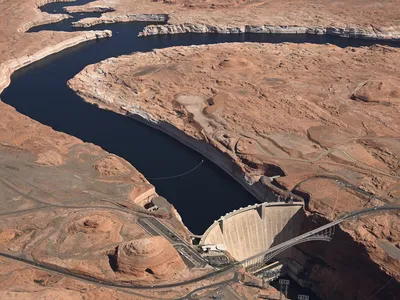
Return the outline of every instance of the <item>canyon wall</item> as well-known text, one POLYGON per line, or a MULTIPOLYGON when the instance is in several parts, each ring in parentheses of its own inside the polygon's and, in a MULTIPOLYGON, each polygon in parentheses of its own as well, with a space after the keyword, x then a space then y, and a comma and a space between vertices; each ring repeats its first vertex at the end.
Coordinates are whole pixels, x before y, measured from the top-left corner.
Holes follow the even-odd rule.
MULTIPOLYGON (((361 232, 358 221, 352 221, 335 228, 335 233, 331 242, 310 242, 302 244, 296 247, 298 251, 292 251, 292 258, 305 265, 305 276, 309 278, 310 288, 323 299, 368 299, 372 300, 387 299, 396 299, 400 291, 399 277, 395 270, 399 267, 399 261, 384 254, 383 250, 375 243, 376 238, 366 232, 362 235, 354 234, 353 229, 358 226, 357 232, 361 232), (385 262, 384 267, 380 266, 374 261, 373 256, 380 256, 385 262), (386 268, 391 265, 391 269, 386 268)), ((330 222, 322 216, 310 215, 303 223, 303 230, 307 231, 330 222)), ((371 216, 362 218, 365 220, 378 218, 396 222, 397 214, 385 214, 377 217, 371 216)))
POLYGON ((357 28, 353 27, 343 28, 338 27, 286 26, 281 26, 265 25, 257 26, 247 25, 235 27, 209 25, 205 24, 185 23, 183 24, 177 24, 155 25, 146 26, 139 36, 159 35, 170 34, 193 33, 233 34, 252 33, 277 34, 300 34, 323 35, 336 36, 346 38, 353 38, 375 40, 386 40, 395 41, 400 40, 400 29, 396 27, 377 30, 373 27, 369 28, 357 28))
POLYGON ((0 94, 10 83, 10 78, 13 72, 28 65, 32 63, 40 60, 47 56, 57 53, 63 50, 77 45, 86 41, 109 37, 113 36, 111 30, 105 30, 103 31, 92 31, 86 32, 79 36, 68 39, 56 45, 46 47, 32 55, 23 56, 14 59, 8 60, 0 64, 0 70, 2 75, 0 78, 0 94))
POLYGON ((85 28, 94 26, 99 24, 103 24, 120 23, 137 21, 138 22, 142 22, 146 21, 151 22, 166 22, 168 19, 168 15, 164 14, 126 14, 124 15, 117 15, 110 17, 106 15, 99 18, 86 18, 72 23, 72 26, 78 28, 85 28))

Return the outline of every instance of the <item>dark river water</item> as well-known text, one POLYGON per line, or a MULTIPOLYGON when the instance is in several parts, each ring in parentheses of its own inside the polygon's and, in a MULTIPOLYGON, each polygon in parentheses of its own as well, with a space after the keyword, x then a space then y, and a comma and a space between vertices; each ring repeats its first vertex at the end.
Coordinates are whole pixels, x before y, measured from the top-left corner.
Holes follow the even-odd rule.
MULTIPOLYGON (((217 166, 194 151, 168 136, 143 124, 112 112, 102 110, 93 105, 86 103, 69 88, 66 83, 86 66, 114 56, 140 51, 149 51, 153 49, 184 45, 212 44, 225 42, 302 43, 331 43, 340 47, 353 46, 368 46, 377 42, 372 41, 340 38, 324 36, 300 35, 241 34, 235 35, 189 34, 170 36, 137 37, 138 33, 148 24, 143 22, 102 25, 91 28, 98 30, 109 29, 113 31, 113 37, 96 41, 90 41, 46 58, 14 73, 11 84, 1 95, 2 100, 14 107, 21 113, 51 127, 55 130, 63 132, 100 146, 104 149, 127 160, 148 178, 168 177, 184 173, 196 166, 204 159, 204 163, 187 175, 169 180, 150 180, 159 194, 165 197, 175 206, 182 217, 185 224, 192 232, 199 234, 204 232, 211 223, 222 215, 235 209, 255 203, 257 200, 240 185, 217 166)), ((35 27, 30 32, 45 30, 69 31, 80 30, 69 27, 71 23, 85 17, 99 17, 100 13, 72 14, 73 18, 62 22, 35 27)), ((87 3, 92 0, 83 0, 70 3, 55 3, 44 6, 41 10, 51 13, 64 13, 63 7, 67 6, 87 3)), ((311 295, 311 299, 318 299, 310 291, 297 287, 292 287, 289 292, 293 298, 299 293, 311 295)), ((398 47, 399 43, 379 43, 398 47)))
MULTIPOLYGON (((93 105, 86 103, 69 88, 66 83, 86 66, 114 56, 140 51, 149 51, 153 49, 181 45, 211 44, 225 42, 256 42, 279 43, 283 42, 306 43, 332 43, 341 47, 371 45, 375 42, 322 36, 250 34, 227 35, 189 34, 170 36, 137 37, 139 31, 149 24, 142 22, 101 25, 92 28, 97 30, 108 29, 113 30, 113 37, 85 43, 50 56, 13 73, 11 85, 1 95, 2 100, 14 107, 21 113, 51 127, 55 130, 63 132, 100 146, 104 149, 126 159, 148 178, 172 176, 186 172, 200 163, 204 157, 170 137, 152 128, 112 112, 102 110, 93 105)), ((257 200, 239 184, 213 163, 205 159, 204 163, 193 172, 185 176, 167 180, 150 180, 159 194, 165 197, 175 206, 182 217, 185 224, 191 231, 198 234, 203 233, 210 224, 224 214, 240 207, 255 203, 257 200)), ((46 25, 33 28, 32 32, 45 29, 71 31, 70 23, 88 15, 73 14, 74 18, 55 24, 46 25)), ((46 5, 42 9, 48 12, 63 12, 61 7, 86 3, 91 1, 79 1, 74 3, 57 3, 46 5)), ((89 16, 97 16, 101 14, 89 14, 89 16)))

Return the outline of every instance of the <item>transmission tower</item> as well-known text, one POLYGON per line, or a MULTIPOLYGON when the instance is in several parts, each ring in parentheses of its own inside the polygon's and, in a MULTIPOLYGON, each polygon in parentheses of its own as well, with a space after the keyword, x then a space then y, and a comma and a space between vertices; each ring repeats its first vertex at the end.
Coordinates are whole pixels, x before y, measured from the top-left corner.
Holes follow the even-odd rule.
POLYGON ((288 287, 290 283, 290 280, 285 279, 281 279, 279 280, 280 290, 280 300, 282 300, 282 295, 285 295, 285 298, 287 298, 288 292, 288 287))

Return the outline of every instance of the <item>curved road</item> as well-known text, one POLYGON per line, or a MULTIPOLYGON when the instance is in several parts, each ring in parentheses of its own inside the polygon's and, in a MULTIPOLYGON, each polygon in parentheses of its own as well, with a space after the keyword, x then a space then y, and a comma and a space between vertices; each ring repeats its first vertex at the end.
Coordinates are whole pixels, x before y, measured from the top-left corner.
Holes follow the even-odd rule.
MULTIPOLYGON (((229 266, 219 270, 203 275, 199 277, 172 284, 153 285, 147 286, 120 284, 75 273, 69 270, 52 265, 42 263, 20 256, 13 255, 8 253, 0 252, 0 257, 10 259, 24 263, 34 267, 53 272, 79 280, 107 287, 123 289, 134 289, 138 290, 171 288, 185 285, 193 283, 218 276, 232 271, 235 275, 233 278, 217 283, 212 284, 206 287, 211 287, 236 280, 237 276, 235 270, 236 266, 239 266, 249 259, 240 262, 236 262, 229 266)), ((363 215, 373 213, 378 213, 387 210, 400 210, 400 206, 388 205, 385 206, 360 210, 345 215, 335 221, 325 225, 306 233, 286 242, 271 248, 253 257, 259 257, 288 245, 293 245, 300 240, 322 231, 350 219, 363 215)), ((38 201, 47 206, 38 208, 36 209, 57 208, 96 209, 100 209, 117 210, 126 213, 132 213, 131 211, 122 209, 103 206, 84 207, 76 206, 72 206, 54 205, 49 203, 38 201)), ((29 209, 25 211, 6 213, 2 215, 16 214, 36 210, 34 209, 29 209)), ((198 288, 189 294, 189 297, 199 290, 198 288)), ((323 152, 317 160, 325 154, 323 152)), ((141 215, 139 212, 133 212, 136 214, 141 215)), ((260 144, 257 145, 261 148, 260 144)))
POLYGON ((256 255, 239 262, 236 262, 229 266, 213 272, 203 275, 199 277, 172 284, 152 285, 148 286, 138 285, 129 285, 114 283, 100 279, 98 279, 76 273, 59 267, 41 263, 32 260, 2 252, 0 252, 0 256, 3 257, 25 263, 38 268, 53 272, 80 280, 105 286, 106 287, 143 290, 146 289, 158 289, 178 287, 214 277, 229 272, 234 271, 235 267, 243 264, 250 260, 258 258, 267 254, 278 250, 281 248, 297 244, 301 240, 316 234, 324 230, 346 221, 366 214, 379 213, 386 211, 396 210, 400 210, 400 205, 385 205, 385 206, 369 208, 355 211, 344 215, 338 219, 332 222, 310 231, 297 237, 273 247, 256 255))

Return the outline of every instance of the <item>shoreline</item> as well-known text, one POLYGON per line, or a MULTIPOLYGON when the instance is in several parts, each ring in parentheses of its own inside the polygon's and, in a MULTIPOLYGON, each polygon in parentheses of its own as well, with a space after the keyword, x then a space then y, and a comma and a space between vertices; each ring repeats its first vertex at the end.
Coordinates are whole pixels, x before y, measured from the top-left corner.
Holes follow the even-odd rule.
POLYGON ((109 18, 102 16, 99 18, 85 18, 78 21, 72 23, 72 27, 77 28, 87 28, 102 24, 124 23, 131 22, 167 22, 169 18, 168 14, 128 14, 124 15, 118 15, 114 17, 109 18))
POLYGON ((72 18, 73 17, 68 14, 50 14, 42 11, 41 8, 42 7, 48 4, 55 3, 72 3, 78 1, 76 0, 40 0, 35 3, 36 7, 35 8, 40 14, 47 16, 47 20, 42 18, 42 20, 32 21, 25 23, 18 27, 17 31, 21 33, 25 33, 31 29, 31 28, 39 26, 48 24, 52 24, 60 22, 64 20, 72 18))
MULTIPOLYGON (((237 182, 261 203, 266 202, 277 202, 278 197, 272 189, 261 182, 265 182, 261 180, 252 184, 246 178, 246 174, 241 170, 240 166, 235 163, 230 156, 226 155, 207 141, 202 140, 198 140, 186 134, 171 124, 166 122, 159 121, 155 122, 141 114, 133 113, 126 109, 122 108, 122 110, 126 112, 125 116, 158 130, 164 133, 179 142, 202 155, 220 168, 237 182)), ((106 109, 118 113, 118 112, 106 107, 99 106, 100 109, 106 109)))
POLYGON ((32 28, 39 26, 48 24, 52 24, 60 22, 64 20, 70 19, 73 18, 73 17, 67 14, 51 14, 52 18, 50 19, 38 21, 34 21, 26 23, 21 26, 17 29, 18 32, 23 33, 28 33, 28 31, 32 28))
POLYGON ((178 24, 152 25, 146 26, 138 36, 164 35, 173 34, 196 33, 229 34, 260 33, 261 34, 288 34, 311 35, 322 35, 333 36, 343 38, 350 38, 366 40, 388 41, 395 42, 400 41, 400 30, 392 30, 388 28, 379 31, 372 27, 369 29, 365 28, 349 27, 345 28, 337 27, 305 26, 291 26, 259 25, 261 26, 246 25, 234 27, 224 26, 218 26, 205 24, 187 23, 182 24, 178 24))
POLYGON ((76 0, 38 0, 36 3, 37 8, 39 8, 47 4, 54 3, 70 3, 78 1, 76 0))
MULTIPOLYGON (((85 18, 73 23, 71 27, 82 28, 87 28, 101 24, 121 23, 138 21, 149 22, 163 22, 166 24, 154 25, 148 25, 139 33, 138 37, 156 35, 171 35, 189 33, 235 34, 253 33, 268 34, 324 35, 343 38, 349 38, 390 42, 400 42, 400 27, 391 28, 391 27, 378 29, 372 26, 368 28, 362 27, 330 27, 318 26, 282 25, 271 25, 267 24, 261 25, 250 25, 228 26, 213 25, 200 23, 192 23, 168 24, 169 14, 149 14, 125 14, 127 15, 118 14, 104 15, 99 18, 85 18)), ((90 12, 92 8, 88 8, 76 6, 80 12, 90 12)), ((72 5, 69 9, 75 9, 72 5)))
POLYGON ((0 68, 2 76, 0 78, 0 94, 8 87, 11 82, 11 77, 14 72, 18 70, 42 59, 46 57, 85 42, 98 39, 110 37, 112 36, 112 31, 108 30, 101 31, 89 31, 84 33, 79 36, 74 37, 66 40, 53 46, 46 47, 32 55, 28 55, 20 57, 14 59, 10 59, 5 61, 0 64, 0 68))
POLYGON ((84 8, 81 6, 67 6, 63 8, 64 11, 68 13, 90 13, 94 12, 103 13, 112 12, 116 11, 111 7, 107 6, 96 6, 84 8))

